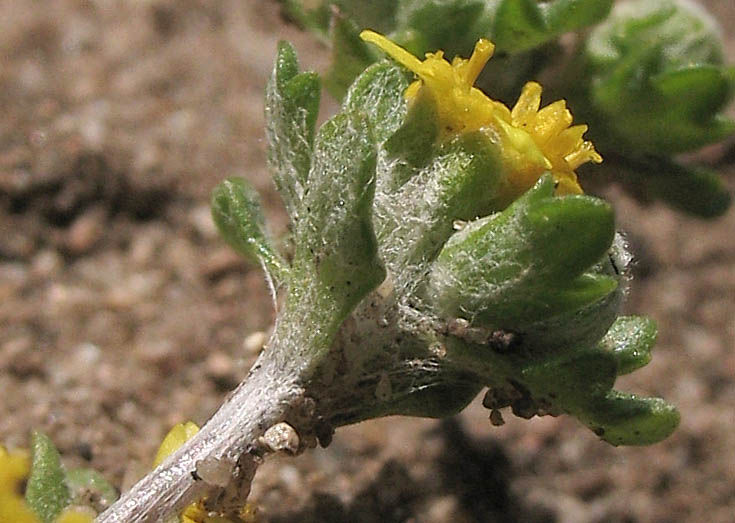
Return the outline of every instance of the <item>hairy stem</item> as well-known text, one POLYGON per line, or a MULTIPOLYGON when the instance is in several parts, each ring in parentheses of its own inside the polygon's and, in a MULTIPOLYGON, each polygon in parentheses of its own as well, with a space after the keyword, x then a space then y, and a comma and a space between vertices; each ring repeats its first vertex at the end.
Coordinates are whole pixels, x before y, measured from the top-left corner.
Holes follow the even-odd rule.
POLYGON ((121 496, 119 500, 96 519, 97 523, 124 523, 161 521, 166 517, 181 510, 188 504, 214 491, 222 491, 224 485, 210 483, 197 474, 198 464, 215 460, 231 471, 232 482, 239 479, 238 490, 248 492, 255 464, 248 454, 268 428, 284 420, 292 413, 303 397, 303 390, 294 379, 294 374, 285 371, 279 359, 271 356, 277 351, 265 350, 254 366, 249 376, 244 380, 200 431, 160 465, 121 496))

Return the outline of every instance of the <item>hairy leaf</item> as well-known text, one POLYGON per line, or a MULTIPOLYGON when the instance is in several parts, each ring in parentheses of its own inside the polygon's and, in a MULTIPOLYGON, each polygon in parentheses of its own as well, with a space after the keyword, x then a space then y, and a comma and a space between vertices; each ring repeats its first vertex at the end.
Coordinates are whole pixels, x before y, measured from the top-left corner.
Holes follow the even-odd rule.
POLYGON ((32 435, 31 449, 32 453, 32 465, 26 489, 26 501, 31 509, 43 523, 51 523, 70 502, 70 494, 65 479, 65 473, 61 464, 58 450, 46 435, 35 430, 32 435))
POLYGON ((288 266, 274 250, 265 234, 265 225, 258 194, 243 178, 231 178, 222 182, 214 189, 211 202, 213 219, 223 237, 231 247, 250 260, 261 264, 276 284, 288 274, 288 266))
POLYGON ((320 79, 315 73, 298 73, 298 64, 295 52, 288 42, 280 42, 275 66, 267 87, 265 108, 268 144, 268 160, 273 173, 275 183, 284 201, 287 210, 292 218, 298 217, 301 202, 311 163, 311 154, 320 96, 320 79))

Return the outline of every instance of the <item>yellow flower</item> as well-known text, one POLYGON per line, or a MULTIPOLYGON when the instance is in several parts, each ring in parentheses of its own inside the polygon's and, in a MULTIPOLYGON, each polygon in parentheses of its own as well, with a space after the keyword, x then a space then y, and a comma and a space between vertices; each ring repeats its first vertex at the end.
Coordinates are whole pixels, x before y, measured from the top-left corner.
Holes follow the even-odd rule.
POLYGON ((17 450, 9 453, 4 447, 0 445, 0 521, 6 522, 31 523, 38 523, 34 513, 26 505, 21 490, 22 483, 27 477, 30 471, 30 459, 27 452, 17 450))
MULTIPOLYGON (((21 485, 27 478, 30 472, 30 458, 28 452, 21 450, 8 451, 0 444, 0 522, 27 523, 39 523, 38 519, 26 504, 21 492, 21 485)), ((92 523, 96 515, 93 510, 86 507, 68 507, 55 519, 55 523, 92 523)))
POLYGON ((493 100, 473 85, 494 51, 494 46, 489 40, 479 39, 469 60, 455 57, 451 63, 444 58, 443 51, 427 53, 423 61, 380 34, 365 29, 360 35, 363 40, 375 44, 390 56, 420 77, 407 88, 405 96, 410 101, 416 98, 421 89, 427 89, 436 102, 440 138, 448 138, 464 132, 482 131, 500 145, 504 165, 508 170, 509 191, 518 195, 532 186, 544 172, 551 171, 557 183, 557 194, 577 194, 582 192, 575 171, 578 166, 589 161, 600 163, 602 159, 592 144, 581 137, 588 130, 586 125, 571 126, 572 116, 562 99, 540 110, 541 86, 534 82, 527 83, 512 111, 499 101, 493 100))
POLYGON ((55 521, 55 523, 92 523, 96 517, 96 513, 90 507, 69 507, 62 512, 55 521))
POLYGON ((167 457, 174 452, 199 431, 199 427, 194 423, 190 421, 184 424, 180 423, 176 425, 167 433, 158 450, 152 466, 156 467, 167 457))
MULTIPOLYGON (((184 424, 178 424, 173 427, 165 437, 158 450, 154 462, 154 467, 158 466, 164 459, 174 452, 199 431, 199 427, 194 423, 190 421, 184 424)), ((220 516, 210 514, 205 508, 202 500, 189 504, 183 511, 180 516, 181 523, 235 523, 231 520, 220 516)), ((255 511, 254 507, 247 503, 241 510, 238 520, 247 523, 255 523, 257 520, 254 515, 255 511)))

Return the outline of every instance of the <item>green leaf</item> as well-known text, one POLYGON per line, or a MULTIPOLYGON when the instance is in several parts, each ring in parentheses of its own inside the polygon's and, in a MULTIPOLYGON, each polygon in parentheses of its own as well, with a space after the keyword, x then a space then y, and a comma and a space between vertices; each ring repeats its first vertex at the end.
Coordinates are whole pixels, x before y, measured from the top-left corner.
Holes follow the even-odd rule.
POLYGON ((406 122, 386 144, 392 168, 390 172, 384 174, 379 197, 376 201, 378 220, 378 237, 385 246, 386 262, 392 270, 400 272, 407 266, 417 266, 435 258, 441 248, 454 231, 453 224, 456 220, 466 220, 488 214, 499 207, 496 188, 504 182, 504 171, 501 165, 497 143, 483 132, 466 133, 448 142, 436 145, 426 142, 436 132, 431 110, 423 111, 421 95, 407 117, 406 122), (407 202, 428 202, 422 205, 407 204, 407 202), (424 151, 423 157, 415 155, 415 151, 424 151), (412 162, 423 162, 419 166, 412 162))
MULTIPOLYGON (((543 266, 539 268, 539 274, 546 276, 552 281, 568 281, 570 275, 576 275, 596 263, 611 245, 614 235, 614 214, 610 205, 603 200, 581 195, 574 195, 562 198, 546 199, 529 208, 526 215, 528 222, 527 226, 532 232, 532 245, 535 260, 542 262, 543 266)), ((582 288, 587 285, 581 282, 582 288)))
POLYGON ((671 434, 679 423, 679 414, 673 406, 658 398, 643 398, 612 390, 618 368, 618 355, 605 349, 582 349, 555 357, 546 359, 523 370, 521 379, 534 401, 541 401, 575 416, 604 440, 614 445, 648 445, 663 440, 671 434))
POLYGON ((618 361, 618 375, 627 374, 646 365, 651 359, 651 350, 656 341, 657 329, 655 322, 649 318, 636 316, 622 316, 616 320, 599 343, 600 347, 612 353, 618 361))
POLYGON ((395 18, 397 9, 401 2, 394 0, 372 0, 368 1, 360 0, 342 0, 338 3, 347 15, 358 23, 361 28, 369 28, 384 34, 391 32, 394 28, 396 22, 395 18))
MULTIPOLYGON (((600 339, 609 329, 619 314, 625 292, 625 278, 620 276, 625 274, 627 264, 625 260, 628 255, 624 240, 618 235, 614 241, 610 251, 593 267, 585 272, 580 278, 592 278, 599 285, 596 293, 591 292, 586 296, 578 295, 580 306, 525 327, 522 333, 524 345, 535 353, 544 354, 565 350, 571 347, 583 346, 588 347, 597 345, 600 339), (601 297, 594 302, 594 294, 601 297)), ((594 291, 594 287, 591 283, 589 291, 594 291)), ((567 306, 564 301, 559 307, 567 306)), ((553 291, 549 287, 548 292, 553 291)))
POLYGON ((665 159, 658 159, 649 167, 644 180, 650 191, 673 207, 696 216, 704 218, 715 218, 725 213, 730 206, 732 198, 721 178, 714 172, 705 168, 684 166, 665 159))
POLYGON ((547 29, 543 13, 538 4, 535 0, 502 0, 496 12, 493 33, 495 43, 499 49, 515 52, 525 50, 536 46, 544 41, 547 29))
POLYGON ((213 220, 227 243, 242 255, 254 262, 261 264, 275 284, 283 280, 287 275, 289 270, 287 264, 273 249, 264 231, 265 227, 264 220, 257 191, 243 178, 231 178, 222 182, 213 190, 211 203, 213 220))
POLYGON ((613 0, 556 0, 542 5, 545 9, 545 16, 547 25, 552 33, 557 35, 567 32, 576 30, 599 23, 607 18, 613 6, 613 0))
POLYGON ((597 302, 617 289, 618 281, 610 276, 591 273, 585 273, 567 283, 562 287, 556 290, 552 284, 545 289, 536 292, 543 295, 543 299, 539 305, 543 304, 554 315, 577 310, 597 302))
POLYGON ((332 59, 331 64, 325 76, 325 85, 329 92, 338 100, 343 99, 347 91, 357 77, 371 64, 375 61, 375 57, 369 47, 360 37, 360 29, 352 20, 338 14, 333 17, 330 30, 332 59))
POLYGON ((438 383, 414 392, 405 396, 391 399, 386 405, 378 405, 380 412, 375 414, 382 416, 389 415, 403 415, 439 419, 459 414, 477 395, 482 388, 481 384, 473 380, 474 376, 465 376, 463 381, 447 383, 438 383))
POLYGON ((613 4, 612 0, 557 0, 545 3, 539 3, 535 0, 502 0, 496 10, 492 33, 496 44, 500 50, 516 53, 534 48, 548 42, 564 33, 576 30, 598 23, 608 15, 613 4))
POLYGON ((391 61, 386 60, 368 67, 354 82, 347 93, 343 105, 343 111, 348 112, 362 111, 367 115, 377 143, 380 144, 393 135, 402 123, 406 115, 406 101, 403 94, 409 83, 403 69, 397 66, 391 61))
POLYGON ((617 362, 611 354, 602 350, 584 348, 565 352, 556 356, 544 358, 539 361, 526 366, 521 373, 523 382, 529 389, 533 398, 544 398, 550 403, 561 407, 566 411, 576 415, 584 410, 592 398, 603 396, 613 387, 617 374, 617 362))
POLYGON ((666 72, 652 77, 652 85, 661 93, 663 97, 678 105, 679 110, 699 119, 708 118, 715 112, 722 110, 731 97, 733 88, 732 75, 732 68, 727 68, 706 64, 700 64, 666 72))
POLYGON ((65 481, 65 473, 61 464, 59 452, 48 437, 41 432, 33 431, 32 436, 31 448, 32 452, 32 460, 31 469, 26 489, 26 502, 31 509, 43 523, 51 523, 70 502, 70 493, 65 481))
POLYGON ((292 218, 298 218, 298 211, 310 168, 315 126, 318 111, 320 95, 320 79, 315 73, 298 73, 298 64, 295 52, 288 42, 280 42, 275 66, 266 90, 265 114, 268 143, 268 160, 274 176, 275 183, 284 201, 287 210, 292 218))
POLYGON ((437 107, 436 102, 428 90, 422 88, 412 103, 410 110, 402 115, 401 124, 385 143, 385 150, 392 159, 399 160, 399 163, 387 177, 387 184, 391 190, 395 190, 408 180, 411 176, 418 172, 418 168, 423 167, 430 162, 435 154, 434 149, 435 142, 438 135, 437 123, 437 107))
POLYGON ((72 469, 66 472, 66 483, 70 491, 71 497, 71 504, 78 505, 91 505, 98 511, 103 510, 113 504, 118 499, 118 492, 100 473, 93 469, 85 468, 79 468, 77 469, 72 469))
POLYGON ((371 219, 375 182, 376 147, 367 118, 359 112, 339 113, 320 129, 316 142, 313 164, 303 202, 303 218, 296 225, 294 271, 299 271, 300 275, 315 274, 321 296, 333 304, 336 321, 340 322, 364 296, 383 280, 385 271, 377 256, 377 245, 371 219))
POLYGON ((612 390, 603 397, 598 398, 591 402, 587 415, 579 415, 580 419, 587 424, 604 440, 613 445, 648 445, 656 443, 666 438, 675 430, 679 423, 681 417, 675 407, 659 398, 641 397, 612 390))
POLYGON ((293 18, 295 22, 301 26, 310 30, 322 38, 326 39, 331 13, 331 2, 327 1, 323 1, 317 6, 310 9, 306 8, 302 0, 281 0, 285 12, 293 18))
POLYGON ((598 69, 603 70, 611 65, 626 60, 631 53, 646 53, 652 49, 657 49, 660 56, 656 73, 677 69, 695 64, 722 65, 724 56, 721 32, 713 18, 699 6, 688 1, 676 0, 630 0, 626 2, 617 2, 608 19, 593 29, 586 43, 587 56, 598 69))
POLYGON ((442 48, 450 59, 456 55, 469 56, 477 39, 482 36, 486 36, 478 24, 482 19, 482 15, 485 8, 485 1, 475 0, 405 0, 400 2, 396 17, 398 34, 403 38, 412 37, 415 43, 420 43, 422 48, 414 48, 410 45, 408 49, 419 56, 428 51, 432 52, 442 48))
POLYGON ((506 210, 499 214, 472 222, 450 238, 436 260, 429 278, 430 291, 435 303, 445 316, 469 318, 478 324, 496 328, 521 328, 594 303, 617 288, 617 279, 603 274, 582 273, 605 256, 614 236, 614 222, 610 205, 589 196, 553 197, 553 182, 548 174, 506 210))
POLYGON ((610 67, 608 75, 596 79, 591 92, 593 102, 606 118, 604 123, 611 131, 616 141, 615 148, 633 157, 647 155, 662 155, 694 150, 707 144, 717 142, 735 132, 735 123, 717 113, 731 97, 731 86, 727 71, 719 66, 698 66, 658 74, 662 54, 660 48, 650 47, 631 52, 614 67, 610 67))
POLYGON ((582 76, 592 104, 600 119, 592 128, 608 136, 609 147, 629 157, 659 156, 691 151, 723 139, 735 132, 735 124, 721 113, 733 96, 733 68, 723 66, 723 44, 720 32, 711 18, 691 3, 678 0, 661 0, 654 2, 636 0, 616 5, 608 21, 594 29, 585 44, 586 73, 582 76))

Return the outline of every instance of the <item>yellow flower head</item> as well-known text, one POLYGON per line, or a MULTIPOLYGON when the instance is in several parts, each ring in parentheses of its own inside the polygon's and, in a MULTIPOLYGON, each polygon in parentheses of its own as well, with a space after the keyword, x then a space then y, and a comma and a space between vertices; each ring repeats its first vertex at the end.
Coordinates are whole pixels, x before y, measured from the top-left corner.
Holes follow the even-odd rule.
POLYGON ((427 89, 436 102, 441 137, 449 137, 465 132, 482 131, 498 142, 501 147, 504 164, 510 171, 508 178, 512 192, 519 194, 531 187, 544 172, 551 171, 557 183, 557 194, 577 194, 582 192, 574 171, 580 165, 589 161, 600 163, 602 159, 592 144, 581 137, 588 130, 586 125, 571 126, 572 116, 562 99, 540 110, 541 86, 534 82, 527 83, 512 111, 502 103, 491 99, 473 85, 494 51, 494 45, 486 39, 479 39, 469 60, 455 57, 450 64, 444 57, 443 52, 427 53, 423 61, 378 33, 367 30, 360 35, 363 40, 375 44, 390 56, 420 77, 409 86, 405 93, 407 99, 414 100, 421 89, 427 89))

